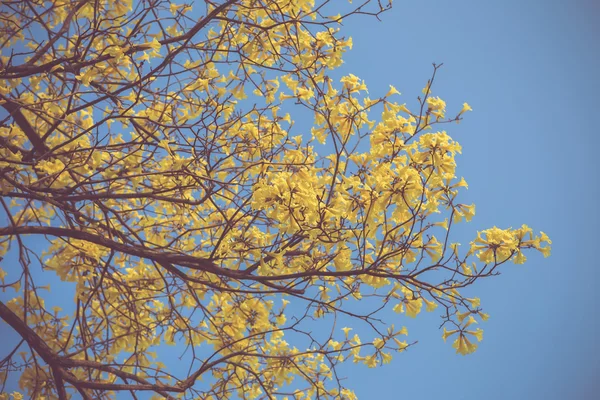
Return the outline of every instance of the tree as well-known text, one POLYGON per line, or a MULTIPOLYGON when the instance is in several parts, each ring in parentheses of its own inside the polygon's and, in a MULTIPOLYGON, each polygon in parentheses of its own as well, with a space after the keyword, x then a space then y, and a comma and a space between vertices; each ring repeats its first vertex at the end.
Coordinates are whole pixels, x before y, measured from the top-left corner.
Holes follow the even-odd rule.
POLYGON ((526 248, 550 255, 549 238, 526 227, 484 230, 464 249, 451 240, 452 225, 474 216, 474 206, 460 203, 457 195, 466 182, 455 175, 455 156, 462 148, 437 126, 461 120, 469 105, 447 118, 445 101, 431 94, 438 64, 413 108, 396 102, 397 89, 371 99, 365 83, 352 74, 333 78, 353 40, 342 35, 341 20, 360 13, 376 18, 391 5, 368 0, 357 6, 294 0, 234 0, 188 4, 161 1, 52 1, 3 2, 0 21, 2 35, 0 157, 2 289, 9 298, 0 302, 0 317, 21 339, 6 350, 0 363, 2 387, 17 376, 24 395, 34 398, 112 398, 149 392, 165 398, 356 398, 335 371, 340 363, 353 361, 376 367, 410 346, 406 329, 379 317, 388 309, 415 318, 423 309, 440 311, 443 334, 460 354, 473 353, 483 334, 474 324, 487 318, 478 299, 462 296, 462 289, 496 273, 505 262, 524 263, 526 248), (185 369, 162 363, 167 345, 176 345, 185 369))

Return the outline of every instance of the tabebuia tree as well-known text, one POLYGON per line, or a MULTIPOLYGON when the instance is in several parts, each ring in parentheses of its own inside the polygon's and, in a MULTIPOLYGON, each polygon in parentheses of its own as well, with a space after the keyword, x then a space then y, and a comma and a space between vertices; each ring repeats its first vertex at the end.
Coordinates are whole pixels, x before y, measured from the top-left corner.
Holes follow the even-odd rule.
POLYGON ((0 12, 0 216, 2 353, 0 363, 0 398, 123 398, 268 399, 357 398, 338 373, 341 363, 357 363, 376 368, 415 342, 401 322, 428 310, 439 313, 444 336, 460 354, 473 353, 484 332, 476 324, 487 318, 478 298, 463 296, 463 288, 492 275, 506 262, 524 263, 526 248, 549 254, 549 238, 526 227, 475 231, 470 246, 456 243, 450 234, 455 224, 472 219, 475 207, 461 202, 459 194, 467 182, 455 174, 455 158, 462 148, 441 127, 455 127, 471 107, 447 104, 433 93, 438 64, 416 101, 404 104, 393 85, 387 93, 368 93, 366 83, 353 74, 339 73, 344 53, 352 47, 352 38, 344 36, 342 20, 361 13, 368 23, 391 6, 378 0, 355 4, 315 0, 240 0, 192 2, 153 0, 31 0, 3 2, 0 12))

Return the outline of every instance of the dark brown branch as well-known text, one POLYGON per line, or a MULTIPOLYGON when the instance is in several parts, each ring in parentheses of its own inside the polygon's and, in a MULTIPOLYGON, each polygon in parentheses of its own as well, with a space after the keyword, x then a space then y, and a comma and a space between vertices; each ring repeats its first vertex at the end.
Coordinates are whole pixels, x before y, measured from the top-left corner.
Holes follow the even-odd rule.
POLYGON ((33 153, 37 153, 38 155, 42 155, 49 151, 48 147, 44 143, 30 123, 21 111, 22 106, 19 105, 1 94, 0 97, 4 102, 1 106, 10 114, 14 121, 25 134, 33 146, 33 152, 27 155, 28 156, 33 155, 33 153))
POLYGON ((50 347, 16 314, 1 301, 0 302, 0 317, 20 335, 42 358, 48 365, 56 365, 58 362, 58 357, 50 347))
POLYGON ((121 243, 90 233, 72 229, 46 226, 13 226, 9 227, 0 228, 0 236, 4 236, 18 234, 38 234, 49 235, 59 237, 67 237, 75 239, 87 241, 117 251, 134 256, 155 260, 159 262, 169 262, 183 265, 193 269, 203 270, 214 273, 231 277, 232 278, 241 277, 244 275, 236 271, 217 267, 211 260, 160 250, 154 250, 135 245, 121 243))

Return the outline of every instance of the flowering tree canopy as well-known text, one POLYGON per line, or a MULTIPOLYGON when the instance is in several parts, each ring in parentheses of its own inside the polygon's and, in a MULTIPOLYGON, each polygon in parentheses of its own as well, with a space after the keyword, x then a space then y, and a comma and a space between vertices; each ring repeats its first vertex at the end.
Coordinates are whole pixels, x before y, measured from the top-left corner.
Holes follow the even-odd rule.
POLYGON ((474 324, 487 318, 477 298, 467 298, 460 293, 480 278, 493 276, 504 262, 524 263, 526 248, 549 254, 549 238, 526 227, 479 231, 469 246, 461 246, 449 235, 454 224, 472 219, 475 206, 460 203, 459 192, 468 184, 455 174, 455 157, 462 149, 441 127, 460 121, 470 108, 467 103, 451 112, 432 91, 438 64, 414 105, 399 103, 399 93, 392 85, 386 94, 368 94, 365 82, 352 74, 341 76, 337 70, 353 41, 341 29, 342 20, 359 13, 375 19, 391 5, 367 0, 359 5, 317 0, 236 0, 183 3, 154 0, 35 0, 4 2, 0 12, 0 197, 1 318, 19 340, 1 347, 0 386, 18 378, 20 389, 12 398, 121 398, 151 391, 156 398, 253 399, 356 398, 336 371, 346 361, 377 367, 412 344, 405 327, 381 317, 387 309, 414 319, 424 310, 441 313, 444 339, 450 338, 458 354, 473 353, 483 334, 474 324), (167 365, 166 352, 177 353, 179 366, 167 365))

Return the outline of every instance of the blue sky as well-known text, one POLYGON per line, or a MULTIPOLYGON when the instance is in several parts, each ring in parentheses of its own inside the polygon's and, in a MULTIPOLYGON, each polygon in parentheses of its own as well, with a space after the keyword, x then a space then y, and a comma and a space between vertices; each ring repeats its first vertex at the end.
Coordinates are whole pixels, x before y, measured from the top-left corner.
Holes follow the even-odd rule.
POLYGON ((402 355, 397 355, 391 364, 375 370, 353 364, 342 370, 361 399, 527 399, 592 399, 600 387, 593 372, 600 371, 600 350, 596 339, 599 296, 594 287, 600 276, 594 241, 595 227, 600 224, 595 195, 599 193, 600 180, 595 160, 600 144, 593 125, 600 82, 595 71, 600 60, 599 27, 593 25, 600 15, 600 4, 594 1, 469 1, 396 1, 394 9, 382 16, 382 23, 362 16, 345 20, 344 32, 353 37, 354 49, 346 54, 341 73, 353 73, 366 81, 373 98, 384 94, 391 83, 404 94, 398 101, 412 104, 432 72, 431 62, 442 63, 432 92, 447 101, 449 110, 459 110, 465 100, 474 108, 460 125, 447 125, 447 132, 463 146, 463 154, 458 157, 459 174, 465 177, 470 187, 460 195, 464 203, 477 205, 477 213, 471 224, 461 227, 460 240, 465 246, 477 231, 491 227, 517 227, 524 223, 547 233, 553 241, 552 257, 546 259, 531 253, 525 266, 508 264, 502 268, 502 276, 479 282, 474 290, 491 318, 480 326, 486 331, 477 353, 466 357, 455 354, 449 343, 442 342, 437 314, 422 314, 414 320, 392 313, 388 315, 409 328, 409 341, 418 340, 419 344, 402 355))
POLYGON ((596 195, 600 194, 597 156, 600 140, 595 132, 596 100, 600 87, 597 71, 600 60, 599 28, 600 3, 593 1, 412 1, 395 1, 392 11, 382 16, 382 22, 357 18, 344 21, 346 31, 353 37, 354 49, 346 55, 344 69, 365 80, 371 93, 385 93, 390 83, 404 94, 400 102, 412 103, 431 73, 431 62, 443 63, 432 92, 447 101, 449 109, 459 109, 465 100, 474 108, 460 125, 447 126, 448 133, 463 146, 463 154, 458 157, 459 174, 465 177, 470 187, 461 197, 465 203, 476 202, 477 213, 471 224, 464 226, 472 232, 494 226, 517 227, 524 223, 547 233, 554 242, 551 258, 530 254, 525 265, 505 265, 501 276, 477 283, 475 290, 491 318, 480 326, 486 331, 477 353, 466 357, 456 355, 450 346, 442 342, 435 315, 400 322, 408 326, 411 338, 420 342, 403 355, 396 356, 391 365, 372 370, 360 367, 349 368, 347 376, 360 398, 474 399, 592 399, 600 388, 596 375, 600 368, 600 352, 597 338, 599 294, 595 286, 600 275, 594 237, 599 221, 596 195))

